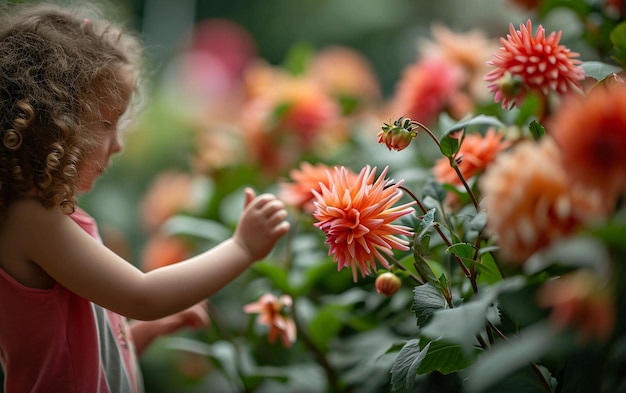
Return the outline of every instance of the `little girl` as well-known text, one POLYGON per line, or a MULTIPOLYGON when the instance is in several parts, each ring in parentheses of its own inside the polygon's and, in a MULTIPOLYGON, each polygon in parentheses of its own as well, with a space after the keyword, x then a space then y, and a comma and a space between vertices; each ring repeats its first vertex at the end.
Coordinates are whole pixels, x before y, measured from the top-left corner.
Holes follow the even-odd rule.
POLYGON ((144 273, 102 245, 94 221, 76 206, 76 195, 88 191, 107 166, 111 156, 122 148, 117 124, 127 111, 138 84, 140 51, 137 40, 110 23, 78 15, 51 5, 33 5, 16 8, 0 21, 0 360, 5 376, 5 392, 141 392, 142 384, 135 360, 134 342, 142 349, 156 336, 173 331, 187 324, 202 325, 208 322, 206 314, 198 305, 271 251, 275 244, 289 229, 283 204, 271 194, 256 195, 248 188, 245 193, 245 206, 233 236, 214 248, 181 263, 144 273), (125 318, 138 321, 129 328, 125 318))

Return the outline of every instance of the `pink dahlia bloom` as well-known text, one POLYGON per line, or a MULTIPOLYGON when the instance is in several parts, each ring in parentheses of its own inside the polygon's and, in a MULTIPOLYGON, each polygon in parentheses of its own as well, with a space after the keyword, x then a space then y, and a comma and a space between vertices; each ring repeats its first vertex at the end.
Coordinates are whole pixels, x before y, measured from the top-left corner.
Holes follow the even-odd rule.
POLYGON ((442 111, 448 108, 452 100, 456 97, 463 80, 462 70, 458 65, 452 64, 445 59, 433 57, 426 57, 407 67, 403 72, 402 78, 398 83, 391 107, 392 117, 407 117, 428 125, 434 123, 442 111))
POLYGON ((284 295, 277 297, 269 292, 260 297, 258 301, 248 304, 244 306, 244 312, 249 313, 258 313, 259 316, 257 320, 259 324, 265 325, 270 328, 268 339, 270 343, 275 342, 276 338, 280 337, 283 347, 288 348, 296 341, 296 328, 294 320, 287 315, 293 304, 292 298, 288 295, 284 295))
POLYGON ((519 106, 526 94, 532 91, 538 92, 546 96, 552 91, 562 94, 581 87, 580 83, 585 77, 584 71, 579 66, 582 61, 575 59, 579 53, 572 52, 566 47, 559 44, 562 32, 553 32, 546 36, 544 29, 540 24, 534 36, 532 34, 532 25, 529 19, 526 24, 520 24, 520 30, 515 30, 513 24, 510 25, 510 34, 500 40, 502 47, 494 54, 494 58, 488 64, 497 68, 489 72, 484 79, 489 82, 488 89, 494 93, 496 102, 502 101, 502 107, 506 109, 512 106, 519 106))
POLYGON ((365 166, 355 180, 351 178, 349 170, 344 167, 336 167, 333 173, 328 172, 329 186, 321 184, 321 192, 314 191, 316 211, 312 215, 319 221, 314 224, 326 234, 326 243, 330 246, 329 255, 333 255, 339 271, 345 267, 353 268, 353 280, 357 281, 357 269, 365 276, 376 270, 376 258, 385 268, 391 268, 384 254, 392 255, 392 250, 396 249, 405 251, 409 249, 407 240, 397 237, 397 235, 412 236, 411 228, 393 224, 394 221, 407 214, 412 213, 411 203, 393 206, 403 195, 399 188, 404 181, 395 182, 385 179, 389 168, 384 169, 376 180, 376 168, 365 166))

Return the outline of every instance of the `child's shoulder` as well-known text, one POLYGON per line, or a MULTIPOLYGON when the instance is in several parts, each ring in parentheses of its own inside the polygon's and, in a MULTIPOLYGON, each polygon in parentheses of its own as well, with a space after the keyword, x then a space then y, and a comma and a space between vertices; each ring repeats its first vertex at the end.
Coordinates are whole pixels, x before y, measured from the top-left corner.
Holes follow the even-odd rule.
POLYGON ((11 203, 5 211, 5 219, 26 223, 43 223, 49 220, 57 218, 64 215, 59 208, 45 208, 37 198, 21 198, 11 203))

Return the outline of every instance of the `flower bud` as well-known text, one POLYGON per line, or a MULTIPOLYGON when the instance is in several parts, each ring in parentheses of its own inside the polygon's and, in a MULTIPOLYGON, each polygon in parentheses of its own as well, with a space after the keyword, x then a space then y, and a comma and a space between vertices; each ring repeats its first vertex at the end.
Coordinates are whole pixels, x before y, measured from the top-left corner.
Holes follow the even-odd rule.
POLYGON ((375 288, 378 293, 386 297, 388 297, 396 293, 401 286, 401 280, 398 276, 390 272, 386 272, 379 275, 378 276, 375 281, 375 288))
POLYGON ((415 125, 409 118, 401 117, 391 124, 384 123, 382 127, 382 131, 377 134, 379 138, 378 143, 385 143, 389 150, 394 150, 399 151, 405 149, 410 143, 413 138, 417 135, 417 131, 414 131, 415 125))
POLYGON ((497 86, 503 97, 509 99, 513 99, 517 97, 520 93, 522 82, 518 77, 514 77, 509 73, 505 73, 502 77, 497 80, 497 86))
POLYGON ((380 131, 378 135, 379 138, 378 143, 383 143, 387 146, 389 150, 393 150, 400 151, 408 147, 411 141, 414 137, 416 133, 406 130, 405 128, 398 126, 387 127, 387 130, 384 126, 382 131, 380 131))

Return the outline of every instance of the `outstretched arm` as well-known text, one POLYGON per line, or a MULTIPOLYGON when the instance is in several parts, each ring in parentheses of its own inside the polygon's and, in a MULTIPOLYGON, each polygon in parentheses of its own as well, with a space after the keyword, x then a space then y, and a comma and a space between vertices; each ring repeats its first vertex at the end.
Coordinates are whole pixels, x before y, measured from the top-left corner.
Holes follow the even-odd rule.
POLYGON ((131 321, 130 328, 137 354, 141 355, 144 350, 156 339, 162 336, 173 333, 183 328, 189 328, 196 329, 209 326, 210 322, 208 314, 206 302, 201 302, 193 306, 177 313, 152 321, 131 321))
POLYGON ((175 313, 211 296, 248 268, 253 262, 266 256, 282 236, 288 232, 290 224, 286 221, 287 213, 283 204, 272 194, 255 195, 251 189, 247 189, 244 208, 237 227, 233 236, 215 247, 188 260, 144 273, 112 252, 88 235, 69 218, 56 209, 49 210, 35 204, 29 207, 22 213, 30 218, 30 224, 21 224, 17 238, 23 242, 22 248, 27 259, 37 264, 55 280, 70 290, 106 308, 133 319, 144 320, 156 319, 175 313))

